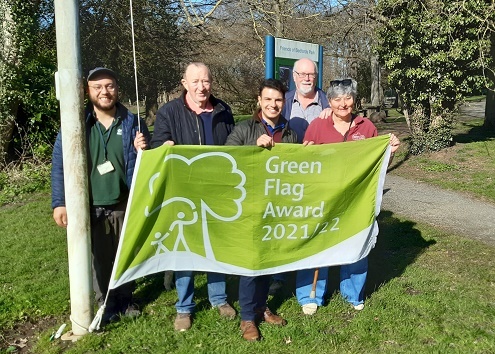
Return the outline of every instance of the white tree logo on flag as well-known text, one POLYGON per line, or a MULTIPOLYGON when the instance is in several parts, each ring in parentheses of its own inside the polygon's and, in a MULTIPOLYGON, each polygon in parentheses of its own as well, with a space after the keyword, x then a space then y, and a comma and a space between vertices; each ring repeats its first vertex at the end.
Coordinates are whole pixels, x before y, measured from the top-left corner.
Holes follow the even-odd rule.
MULTIPOLYGON (((243 171, 238 169, 236 160, 229 154, 221 152, 212 152, 200 154, 190 159, 178 154, 171 154, 166 156, 164 162, 173 164, 174 160, 179 160, 192 168, 193 164, 200 161, 204 163, 206 159, 220 158, 229 164, 229 169, 231 174, 237 174, 241 180, 234 188, 240 192, 240 196, 236 199, 230 199, 235 205, 235 212, 231 215, 223 215, 215 210, 208 201, 201 198, 195 189, 195 181, 199 178, 190 173, 192 181, 187 181, 192 187, 187 189, 195 196, 175 196, 164 201, 150 211, 150 207, 146 206, 144 212, 145 217, 149 217, 167 207, 181 205, 180 211, 175 214, 176 218, 169 226, 165 232, 156 232, 154 236, 155 240, 151 241, 151 245, 156 247, 156 255, 171 252, 179 252, 181 247, 187 252, 191 252, 187 244, 188 230, 187 226, 195 225, 199 221, 201 224, 206 259, 215 260, 215 257, 209 235, 208 224, 209 216, 220 221, 229 222, 237 220, 242 214, 242 203, 246 197, 246 191, 245 187, 246 177, 243 171), (176 237, 172 251, 164 245, 164 241, 170 237, 176 237), (199 208, 200 218, 198 215, 199 208)), ((150 195, 153 196, 155 182, 161 174, 157 172, 149 179, 148 186, 150 195)), ((217 174, 219 178, 226 175, 229 171, 222 168, 211 173, 217 174)), ((218 166, 218 160, 215 161, 211 166, 218 166)), ((214 204, 219 204, 217 200, 214 204)))

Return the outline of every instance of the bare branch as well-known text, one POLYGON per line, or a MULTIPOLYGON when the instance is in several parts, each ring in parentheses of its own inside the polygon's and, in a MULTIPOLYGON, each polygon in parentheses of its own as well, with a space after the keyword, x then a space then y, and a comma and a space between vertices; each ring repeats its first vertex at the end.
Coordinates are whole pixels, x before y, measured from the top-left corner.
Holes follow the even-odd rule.
POLYGON ((200 16, 196 10, 196 8, 193 2, 189 0, 189 5, 185 4, 184 0, 180 0, 181 7, 186 15, 187 22, 194 27, 199 27, 203 26, 208 18, 216 11, 218 7, 222 4, 223 0, 217 0, 215 4, 204 16, 200 16), (191 7, 192 15, 189 9, 191 7))

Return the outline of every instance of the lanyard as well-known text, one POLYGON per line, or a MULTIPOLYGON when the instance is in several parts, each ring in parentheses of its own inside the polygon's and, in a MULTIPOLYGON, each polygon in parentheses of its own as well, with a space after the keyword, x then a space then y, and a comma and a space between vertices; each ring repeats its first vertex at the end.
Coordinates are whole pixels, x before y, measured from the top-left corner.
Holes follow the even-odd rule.
POLYGON ((352 123, 354 119, 354 116, 351 116, 351 118, 347 132, 344 135, 343 143, 344 142, 346 142, 348 137, 348 135, 350 131, 352 123))
POLYGON ((106 141, 101 130, 100 123, 97 121, 96 123, 98 131, 100 135, 101 140, 104 148, 104 162, 107 161, 107 144, 111 134, 112 130, 114 126, 115 120, 114 120, 111 125, 109 131, 108 130, 106 141))

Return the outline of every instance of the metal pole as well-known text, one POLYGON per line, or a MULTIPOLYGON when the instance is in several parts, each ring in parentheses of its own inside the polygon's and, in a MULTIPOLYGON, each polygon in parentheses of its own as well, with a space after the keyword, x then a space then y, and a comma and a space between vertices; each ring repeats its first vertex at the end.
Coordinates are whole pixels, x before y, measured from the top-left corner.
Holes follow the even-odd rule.
POLYGON ((318 87, 322 89, 324 89, 323 86, 323 69, 324 65, 323 61, 324 59, 323 54, 323 50, 324 50, 322 45, 319 45, 318 62, 318 87))
POLYGON ((265 37, 265 79, 274 78, 275 70, 275 39, 273 36, 267 35, 265 37))
POLYGON ((54 0, 57 44, 58 71, 55 76, 57 96, 60 102, 65 191, 66 205, 68 218, 67 233, 71 309, 72 336, 80 336, 86 334, 93 316, 92 296, 93 292, 92 283, 91 249, 86 147, 84 115, 79 33, 79 2, 75 0, 54 0))

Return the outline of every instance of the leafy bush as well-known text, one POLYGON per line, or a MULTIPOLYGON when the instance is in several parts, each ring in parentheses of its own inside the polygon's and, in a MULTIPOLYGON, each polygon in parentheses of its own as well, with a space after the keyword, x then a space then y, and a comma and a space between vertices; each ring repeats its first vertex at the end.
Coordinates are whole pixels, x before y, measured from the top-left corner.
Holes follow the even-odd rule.
POLYGON ((438 151, 444 148, 451 146, 453 141, 451 128, 448 126, 434 127, 427 131, 423 131, 413 134, 411 138, 410 153, 414 155, 418 155, 424 152, 429 152, 438 151))
POLYGON ((22 200, 28 193, 48 191, 50 184, 50 176, 51 164, 29 161, 19 164, 12 164, 0 171, 0 205, 15 202, 22 200))

